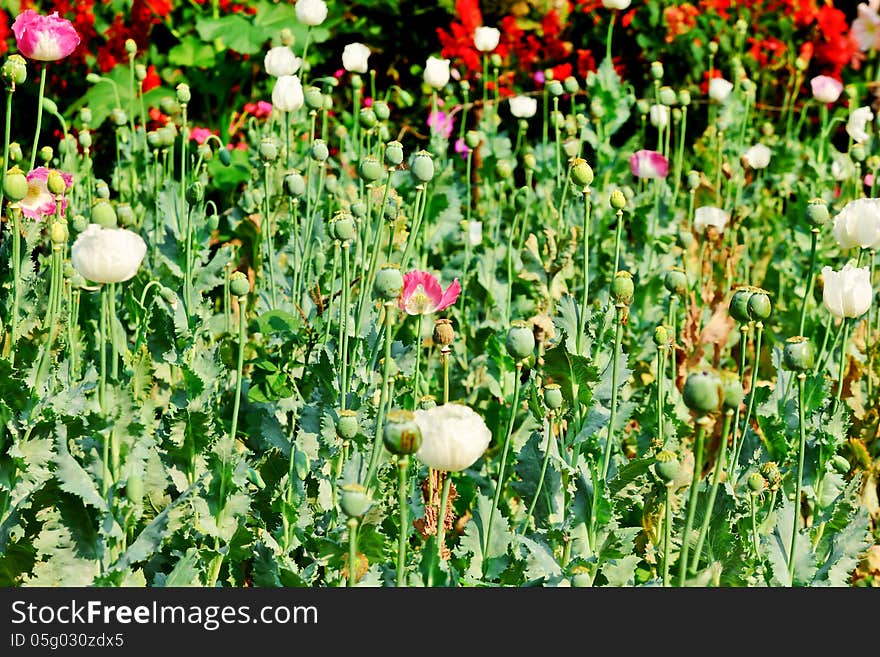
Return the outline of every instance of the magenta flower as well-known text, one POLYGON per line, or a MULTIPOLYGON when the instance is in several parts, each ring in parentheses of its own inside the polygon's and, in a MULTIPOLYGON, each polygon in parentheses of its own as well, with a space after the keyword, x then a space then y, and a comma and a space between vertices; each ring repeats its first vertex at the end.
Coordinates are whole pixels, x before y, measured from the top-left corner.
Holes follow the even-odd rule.
POLYGON ((448 139, 452 133, 454 120, 452 116, 441 111, 438 110, 430 113, 426 124, 435 131, 443 135, 443 137, 448 139))
POLYGON ((630 157, 630 165, 633 176, 647 179, 664 178, 668 173, 669 164, 667 158, 658 152, 650 150, 639 150, 630 157))
POLYGON ((470 149, 462 138, 458 138, 455 142, 454 147, 454 151, 458 154, 465 160, 470 149))
POLYGON ((12 26, 19 52, 24 56, 30 59, 40 61, 57 61, 70 55, 80 43, 80 38, 71 21, 60 17, 57 11, 47 16, 43 16, 33 10, 26 10, 17 16, 12 26))
MULTIPOLYGON (((23 216, 38 220, 46 216, 54 215, 56 210, 55 196, 48 190, 47 183, 48 177, 51 170, 41 165, 28 173, 26 177, 28 184, 27 194, 19 203, 23 216)), ((65 183, 68 190, 72 183, 72 175, 56 170, 61 176, 65 183)), ((66 198, 62 197, 61 204, 62 214, 66 209, 67 203, 66 198)))
POLYGON ((206 141, 214 132, 209 129, 201 127, 195 127, 190 130, 189 135, 191 139, 196 141, 196 143, 200 145, 206 142, 206 141))
POLYGON ((461 293, 461 287, 457 278, 444 291, 439 282, 433 275, 427 272, 418 270, 412 270, 404 275, 404 287, 399 300, 399 308, 410 315, 425 315, 444 310, 455 302, 461 293))

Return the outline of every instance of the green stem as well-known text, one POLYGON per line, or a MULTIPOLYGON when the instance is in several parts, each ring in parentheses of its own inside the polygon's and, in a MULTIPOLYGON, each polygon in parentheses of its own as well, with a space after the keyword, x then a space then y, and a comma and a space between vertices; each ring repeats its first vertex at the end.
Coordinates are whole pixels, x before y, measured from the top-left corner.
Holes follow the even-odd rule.
MULTIPOLYGON (((396 583, 397 587, 406 587, 405 576, 406 554, 408 531, 408 475, 409 458, 406 454, 398 457, 398 499, 400 519, 398 553, 396 577, 396 583)), ((438 523, 442 523, 442 517, 438 519, 438 523)))
POLYGON ((324 333, 324 345, 328 344, 331 325, 332 311, 331 313, 335 291, 335 282, 338 272, 340 256, 340 245, 337 239, 334 242, 334 251, 333 260, 331 268, 331 275, 329 281, 329 291, 327 308, 323 311, 327 314, 327 318, 325 322, 324 333))
MULTIPOLYGON (((587 315, 589 303, 589 245, 591 210, 591 191, 590 187, 585 187, 583 191, 584 201, 583 234, 583 275, 584 283, 582 293, 580 318, 576 342, 576 348, 580 355, 582 339, 586 331, 587 315)), ((619 223, 623 223, 618 216, 619 223)))
POLYGON ((798 466, 796 474, 796 485, 795 498, 793 503, 792 534, 789 548, 788 563, 788 569, 791 586, 794 586, 794 559, 796 542, 798 531, 800 505, 806 436, 804 397, 804 384, 806 377, 806 373, 800 372, 797 377, 798 383, 798 409, 799 431, 798 466))
POLYGON ((818 228, 812 228, 811 234, 810 262, 808 272, 808 278, 803 300, 800 316, 798 335, 802 336, 804 333, 806 310, 808 300, 812 295, 813 287, 815 278, 814 271, 818 237, 820 232, 818 228))
POLYGON ((617 15, 617 11, 612 11, 609 22, 607 31, 606 40, 606 59, 609 63, 612 63, 612 38, 615 21, 617 15))
POLYGON ((38 146, 41 129, 43 108, 42 103, 44 95, 49 62, 44 62, 42 67, 38 95, 36 125, 33 143, 29 170, 34 170, 38 150, 38 146))
POLYGON ((759 556, 759 547, 757 521, 757 514, 756 503, 757 493, 751 492, 750 497, 751 525, 751 532, 752 546, 756 560, 759 556))
POLYGON ((529 525, 536 506, 541 494, 547 468, 549 462, 551 433, 550 432, 550 426, 549 415, 544 418, 544 425, 543 430, 545 442, 545 453, 542 463, 542 467, 534 497, 530 505, 525 519, 521 527, 521 533, 525 533, 529 525))
POLYGON ((391 359, 392 327, 394 301, 385 301, 384 306, 385 311, 384 324, 384 354, 381 389, 379 406, 377 410, 377 417, 373 443, 365 484, 366 489, 371 490, 378 466, 379 456, 383 447, 382 439, 384 422, 389 395, 389 386, 391 359))
POLYGON ((715 465, 710 493, 690 568, 692 573, 696 572, 702 553, 705 540, 708 534, 710 522, 722 474, 724 473, 727 448, 727 441, 733 418, 734 413, 733 409, 728 408, 725 413, 717 461, 715 465))
POLYGON ((9 167, 9 147, 11 136, 12 103, 15 85, 11 84, 7 89, 5 123, 2 171, 0 169, 0 207, 2 209, 5 192, 4 187, 6 171, 9 167))
POLYGON ((663 416, 664 394, 665 364, 666 347, 659 347, 657 350, 657 401, 656 405, 657 419, 657 437, 658 443, 662 448, 665 444, 664 433, 664 420, 663 416))
MULTIPOLYGON (((452 477, 452 472, 446 472, 442 489, 437 519, 437 540, 438 564, 442 562, 443 558, 443 549, 445 541, 445 527, 446 509, 450 492, 452 477)), ((443 471, 438 471, 438 476, 444 476, 443 471)), ((433 578, 432 576, 429 584, 433 585, 433 578)))
POLYGON ((843 336, 842 340, 837 388, 834 403, 832 407, 832 413, 835 411, 840 403, 847 363, 847 345, 852 324, 851 318, 844 318, 843 323, 843 336))
POLYGON ((672 481, 665 486, 664 507, 664 543, 663 566, 663 586, 668 588, 669 584, 670 566, 669 560, 673 519, 671 511, 671 503, 672 481))
POLYGON ((678 586, 684 587, 689 549, 689 539, 695 516, 697 504, 698 491, 703 463, 703 445, 708 418, 704 416, 697 420, 697 429, 694 448, 695 456, 693 475, 689 493, 688 508, 688 515, 682 539, 681 553, 679 559, 678 586))
POLYGON ((740 455, 749 427, 750 420, 754 409, 755 401, 756 384, 757 380, 764 324, 759 320, 755 325, 755 347, 753 357, 749 396, 749 401, 739 440, 736 445, 736 449, 732 463, 732 470, 736 476, 740 455))
POLYGON ((10 350, 10 365, 14 366, 16 342, 18 337, 18 327, 21 290, 21 211, 19 207, 11 207, 8 212, 12 234, 12 251, 13 293, 10 350))
POLYGON ((615 426, 617 412, 619 389, 618 381, 619 375, 619 356, 621 347, 623 324, 623 319, 622 315, 625 307, 623 303, 616 303, 616 325, 614 348, 612 355, 612 383, 610 415, 606 443, 603 458, 601 475, 602 481, 606 479, 611 459, 612 448, 614 441, 615 426))
POLYGON ((270 203, 269 164, 268 162, 264 164, 264 188, 265 204, 264 229, 265 233, 263 239, 266 245, 269 271, 270 296, 272 305, 271 310, 277 308, 277 299, 275 270, 274 243, 272 227, 270 203))
POLYGON ((108 333, 110 340, 110 350, 112 355, 111 366, 111 375, 114 381, 118 381, 118 365, 119 359, 122 354, 118 351, 116 342, 114 339, 114 335, 117 323, 116 302, 116 283, 109 283, 109 291, 108 308, 109 312, 108 319, 110 323, 108 333))
POLYGON ((357 535, 358 521, 355 517, 348 519, 349 537, 349 548, 348 587, 355 587, 356 577, 357 535))
POLYGON ((231 440, 235 440, 237 430, 242 384, 242 380, 244 353, 246 338, 247 320, 246 316, 247 312, 247 296, 238 296, 239 306, 239 339, 236 372, 236 381, 232 421, 229 435, 231 440))
POLYGON ((449 350, 448 346, 444 346, 441 350, 440 355, 442 367, 443 385, 443 404, 447 404, 449 400, 449 350))
POLYGON ((421 339, 422 321, 423 315, 419 314, 417 317, 417 321, 415 339, 415 364, 414 379, 412 395, 412 408, 414 411, 417 406, 420 395, 419 389, 420 387, 420 375, 421 339))
POLYGON ((107 345, 109 341, 107 329, 107 319, 109 302, 108 298, 109 288, 106 284, 101 287, 101 309, 99 321, 99 327, 100 337, 98 344, 100 355, 100 367, 99 402, 102 412, 106 412, 106 393, 107 345))
POLYGON ((620 270, 620 255, 623 225, 623 211, 619 209, 616 213, 617 224, 615 233, 614 266, 612 272, 611 271, 612 276, 616 274, 616 272, 620 270))
POLYGON ((520 360, 516 365, 513 397, 502 451, 501 462, 499 468, 493 502, 490 512, 488 524, 485 529, 485 535, 482 552, 484 556, 483 565, 484 573, 488 558, 488 551, 490 543, 492 525, 499 503, 504 481, 504 473, 517 410, 518 409, 521 384, 520 380, 523 364, 520 360))
POLYGON ((341 341, 340 346, 341 372, 340 409, 346 409, 348 390, 348 322, 350 286, 349 280, 350 264, 350 243, 346 241, 341 245, 342 251, 342 302, 340 306, 340 329, 341 341))

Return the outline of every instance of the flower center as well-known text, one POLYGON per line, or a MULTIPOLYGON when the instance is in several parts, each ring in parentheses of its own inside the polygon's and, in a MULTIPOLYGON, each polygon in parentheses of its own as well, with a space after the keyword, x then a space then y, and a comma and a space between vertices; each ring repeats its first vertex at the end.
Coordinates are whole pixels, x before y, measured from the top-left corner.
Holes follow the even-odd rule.
POLYGON ((425 314, 430 313, 434 306, 434 302, 426 293, 424 287, 420 283, 411 294, 407 303, 407 311, 411 314, 425 314))

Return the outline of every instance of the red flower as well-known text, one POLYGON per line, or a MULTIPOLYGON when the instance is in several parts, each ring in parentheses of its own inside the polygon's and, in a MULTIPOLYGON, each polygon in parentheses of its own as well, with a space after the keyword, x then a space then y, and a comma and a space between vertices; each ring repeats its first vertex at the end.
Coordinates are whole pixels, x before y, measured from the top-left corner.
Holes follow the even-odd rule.
POLYGON ((150 64, 147 68, 147 72, 146 76, 142 82, 142 91, 145 93, 161 85, 161 79, 157 72, 154 65, 150 64))

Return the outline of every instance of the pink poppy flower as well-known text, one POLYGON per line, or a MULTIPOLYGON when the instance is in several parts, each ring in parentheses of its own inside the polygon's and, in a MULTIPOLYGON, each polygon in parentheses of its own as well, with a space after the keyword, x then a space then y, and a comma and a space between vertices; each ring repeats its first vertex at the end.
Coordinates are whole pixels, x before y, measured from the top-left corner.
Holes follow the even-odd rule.
POLYGON ((214 132, 211 130, 206 128, 200 127, 195 127, 190 130, 189 137, 190 135, 190 139, 195 140, 197 144, 202 145, 214 132))
MULTIPOLYGON (((38 220, 55 214, 56 208, 55 196, 48 190, 47 183, 48 177, 51 170, 45 167, 41 166, 36 168, 27 174, 28 190, 26 196, 19 203, 23 216, 38 220)), ((72 183, 72 176, 62 171, 58 171, 65 183, 68 190, 72 183)), ((62 214, 66 209, 67 203, 66 198, 62 197, 61 202, 61 208, 62 214)))
POLYGON ((272 113, 272 104, 261 100, 255 103, 246 103, 244 106, 244 112, 252 115, 256 118, 266 118, 272 113))
POLYGON ((33 10, 26 10, 17 16, 12 26, 19 52, 29 59, 40 61, 57 61, 70 55, 80 43, 80 38, 71 21, 60 17, 57 11, 47 16, 42 15, 33 10))
POLYGON ((650 150, 639 150, 630 157, 630 165, 633 176, 646 179, 663 178, 667 176, 669 166, 667 158, 658 152, 650 150))
POLYGON ((817 101, 827 104, 836 102, 843 91, 843 84, 838 80, 829 76, 823 75, 819 75, 812 78, 810 82, 813 96, 817 101))
POLYGON ((448 139, 452 133, 454 120, 452 116, 438 110, 430 113, 427 122, 429 127, 443 135, 443 137, 448 139))
POLYGON ((454 151, 458 154, 465 160, 470 149, 462 138, 458 138, 455 142, 454 147, 454 151))
POLYGON ((399 308, 410 315, 424 315, 444 310, 455 302, 461 293, 461 287, 457 278, 444 291, 439 282, 433 275, 427 272, 418 270, 412 270, 404 275, 404 287, 399 300, 399 308))

